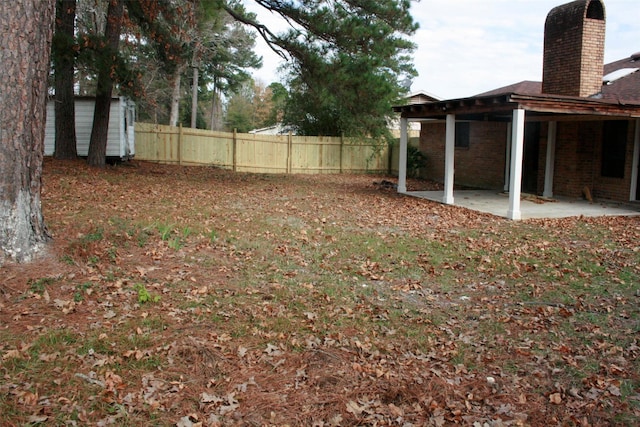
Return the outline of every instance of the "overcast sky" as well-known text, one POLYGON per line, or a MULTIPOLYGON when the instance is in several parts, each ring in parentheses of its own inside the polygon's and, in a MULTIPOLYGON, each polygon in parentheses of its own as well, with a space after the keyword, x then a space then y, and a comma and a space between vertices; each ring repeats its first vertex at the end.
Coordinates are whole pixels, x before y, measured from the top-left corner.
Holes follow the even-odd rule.
MULTIPOLYGON (((569 2, 560 0, 421 0, 412 4, 412 15, 421 27, 412 38, 418 47, 415 52, 415 66, 419 74, 411 86, 412 93, 421 90, 445 99, 466 97, 525 80, 541 80, 544 23, 548 13, 553 7, 569 2)), ((640 0, 605 0, 606 18, 605 63, 628 57, 633 53, 640 51, 640 0)), ((258 54, 263 56, 263 68, 253 73, 255 79, 267 84, 279 80, 276 70, 281 61, 262 41, 258 40, 258 54)), ((248 9, 257 13, 260 20, 273 28, 276 19, 272 14, 263 12, 250 0, 245 0, 248 9)))

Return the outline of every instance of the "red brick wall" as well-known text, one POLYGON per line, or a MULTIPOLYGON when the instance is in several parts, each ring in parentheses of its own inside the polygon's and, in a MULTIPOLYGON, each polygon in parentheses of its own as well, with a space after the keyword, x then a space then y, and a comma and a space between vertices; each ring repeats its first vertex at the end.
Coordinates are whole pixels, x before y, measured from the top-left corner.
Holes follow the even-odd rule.
MULTIPOLYGON (((629 125, 626 149, 625 178, 610 178, 601 176, 602 121, 581 121, 579 122, 558 122, 557 128, 553 195, 569 197, 581 198, 585 186, 589 187, 594 198, 629 201, 635 126, 632 120, 629 125)), ((507 124, 499 122, 473 122, 470 128, 470 148, 455 148, 455 184, 471 187, 502 190, 504 185, 504 178, 507 132, 507 124)), ((422 124, 420 148, 427 158, 427 164, 425 178, 442 183, 444 176, 445 123, 440 123, 422 124)), ((547 144, 547 124, 542 123, 540 134, 538 181, 538 195, 543 192, 547 144)))
POLYGON ((540 136, 538 158, 537 190, 537 195, 542 195, 544 191, 545 176, 546 164, 546 157, 548 138, 548 123, 542 122, 540 125, 540 136))
MULTIPOLYGON (((558 122, 555 160, 554 189, 554 195, 581 198, 585 186, 589 187, 593 197, 598 198, 625 201, 629 200, 634 144, 634 125, 631 121, 628 128, 625 163, 625 178, 610 178, 601 176, 602 133, 603 121, 592 121, 590 122, 558 122)), ((545 160, 542 160, 539 175, 539 185, 544 185, 544 168, 545 160)), ((541 142, 541 156, 546 154, 546 140, 541 142)), ((542 135, 546 139, 546 130, 542 135)))
POLYGON ((601 92, 603 71, 605 30, 605 23, 603 7, 598 0, 585 0, 570 3, 554 8, 549 14, 545 23, 543 66, 543 93, 571 96, 587 97, 601 92), (589 13, 586 9, 592 9, 593 15, 599 19, 588 18, 589 13), (601 11, 603 16, 597 16, 601 11))
POLYGON ((601 170, 602 138, 602 123, 600 131, 600 138, 598 142, 594 164, 594 176, 593 193, 594 197, 622 201, 628 201, 630 197, 632 168, 635 126, 634 121, 630 121, 628 128, 626 149, 624 178, 601 177, 601 170))
POLYGON ((586 19, 583 27, 584 35, 581 55, 580 72, 580 80, 579 91, 577 96, 586 97, 599 93, 602 89, 602 83, 604 60, 605 22, 601 20, 586 19))
MULTIPOLYGON (((507 123, 491 122, 473 122, 470 127, 470 141, 469 148, 455 148, 455 184, 474 187, 492 189, 504 189, 504 173, 507 127, 507 123)), ((445 123, 439 123, 422 125, 420 148, 427 158, 426 178, 438 182, 444 182, 445 123)))
POLYGON ((444 168, 445 146, 445 123, 422 123, 421 128, 419 149, 426 157, 426 165, 424 174, 424 178, 441 183, 444 181, 444 168))
POLYGON ((553 195, 575 197, 581 197, 583 188, 586 185, 592 188, 594 162, 593 158, 598 140, 601 138, 601 123, 595 122, 559 122, 557 127, 554 182, 553 195))

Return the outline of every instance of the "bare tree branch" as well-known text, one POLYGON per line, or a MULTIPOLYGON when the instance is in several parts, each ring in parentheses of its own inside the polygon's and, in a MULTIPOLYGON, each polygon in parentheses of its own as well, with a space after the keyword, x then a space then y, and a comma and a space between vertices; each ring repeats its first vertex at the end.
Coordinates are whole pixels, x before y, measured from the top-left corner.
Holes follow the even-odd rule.
MULTIPOLYGON (((270 48, 278 55, 285 60, 289 59, 285 51, 277 41, 278 37, 265 26, 254 20, 250 19, 246 16, 238 12, 229 6, 225 5, 224 7, 226 11, 230 15, 236 20, 244 24, 249 25, 256 29, 260 35, 270 48)), ((270 7, 269 10, 273 10, 270 7)))

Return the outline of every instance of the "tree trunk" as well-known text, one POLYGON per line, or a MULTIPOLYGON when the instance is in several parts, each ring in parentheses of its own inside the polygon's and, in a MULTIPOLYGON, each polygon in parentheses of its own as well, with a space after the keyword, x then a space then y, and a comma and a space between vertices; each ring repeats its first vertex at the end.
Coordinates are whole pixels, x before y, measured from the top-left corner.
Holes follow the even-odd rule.
POLYGON ((214 86, 212 90, 211 118, 211 130, 219 131, 223 129, 222 116, 222 109, 217 87, 214 82, 214 86))
POLYGON ((118 48, 121 29, 123 18, 124 6, 122 0, 110 0, 107 13, 107 22, 104 36, 106 43, 105 50, 102 55, 105 60, 99 70, 95 103, 94 116, 87 161, 89 165, 93 166, 104 167, 106 160, 106 153, 109 121, 113 83, 112 74, 116 65, 116 60, 118 53, 118 48))
POLYGON ((191 121, 191 128, 197 128, 197 117, 198 95, 198 88, 199 82, 198 84, 199 70, 195 65, 193 68, 192 98, 191 121))
POLYGON ((179 108, 181 89, 181 76, 184 71, 186 67, 184 64, 179 64, 176 68, 174 73, 172 93, 169 126, 177 126, 179 115, 179 108))
POLYGON ((210 130, 218 130, 216 129, 216 125, 215 123, 217 115, 216 110, 217 99, 216 94, 216 89, 215 78, 214 80, 214 84, 212 90, 211 112, 210 119, 210 130))
POLYGON ((45 125, 47 88, 54 13, 54 3, 40 0, 15 0, 10 2, 0 0, 0 27, 2 31, 2 42, 0 46, 0 164, 0 265, 10 259, 22 262, 31 260, 49 238, 43 218, 40 199, 45 125))
POLYGON ((53 42, 53 61, 55 73, 55 147, 54 158, 59 159, 75 159, 77 155, 77 145, 75 129, 74 82, 74 29, 76 10, 76 0, 56 0, 56 11, 55 30, 53 42))

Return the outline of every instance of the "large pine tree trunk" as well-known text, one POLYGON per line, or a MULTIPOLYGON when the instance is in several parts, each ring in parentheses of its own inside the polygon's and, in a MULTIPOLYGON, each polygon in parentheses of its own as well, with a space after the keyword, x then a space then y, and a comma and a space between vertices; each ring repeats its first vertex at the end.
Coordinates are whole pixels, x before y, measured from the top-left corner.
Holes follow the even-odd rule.
POLYGON ((0 46, 0 154, 0 266, 9 258, 21 262, 30 260, 40 250, 49 237, 43 219, 40 196, 46 109, 47 85, 55 3, 39 0, 0 1, 0 27, 2 31, 2 42, 0 46))
POLYGON ((55 73, 55 148, 54 157, 58 159, 75 159, 77 155, 77 148, 75 128, 75 112, 73 87, 74 83, 74 29, 76 10, 76 0, 56 0, 56 18, 53 48, 53 61, 55 73))
POLYGON ((87 162, 89 165, 103 167, 106 161, 106 154, 108 130, 113 82, 112 74, 113 69, 116 65, 116 60, 123 17, 124 7, 122 0, 110 0, 107 13, 107 22, 105 30, 105 37, 106 45, 103 54, 106 60, 101 65, 98 75, 93 124, 91 135, 87 162))

